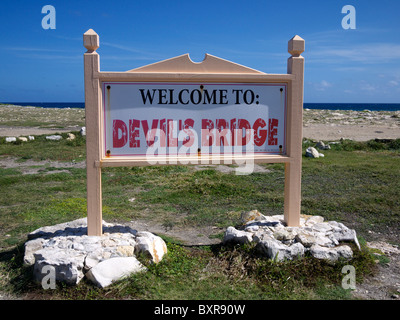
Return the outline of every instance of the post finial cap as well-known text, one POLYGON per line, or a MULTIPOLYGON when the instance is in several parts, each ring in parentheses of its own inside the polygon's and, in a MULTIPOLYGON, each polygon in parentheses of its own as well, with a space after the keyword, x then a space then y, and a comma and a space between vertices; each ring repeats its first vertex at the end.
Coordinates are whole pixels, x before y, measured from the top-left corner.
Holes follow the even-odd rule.
POLYGON ((99 37, 97 33, 92 29, 90 29, 84 33, 83 38, 83 42, 84 46, 89 52, 93 52, 99 48, 99 37))
POLYGON ((303 51, 304 53, 305 47, 305 41, 300 36, 296 35, 291 39, 289 40, 288 45, 288 52, 293 56, 300 56, 303 51))

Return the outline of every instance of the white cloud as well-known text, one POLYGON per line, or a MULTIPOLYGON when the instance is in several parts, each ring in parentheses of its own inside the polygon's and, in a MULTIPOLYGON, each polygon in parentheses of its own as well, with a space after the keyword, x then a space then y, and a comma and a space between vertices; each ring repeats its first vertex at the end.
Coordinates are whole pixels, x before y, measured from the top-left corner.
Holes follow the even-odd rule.
POLYGON ((131 46, 122 45, 115 43, 106 42, 102 42, 101 45, 107 46, 121 50, 136 54, 140 54, 139 55, 148 57, 148 59, 156 59, 161 58, 161 55, 150 52, 145 50, 129 47, 131 46))
POLYGON ((57 49, 40 48, 36 47, 3 47, 3 49, 8 51, 25 52, 65 52, 65 50, 57 49))
POLYGON ((18 54, 15 56, 22 58, 33 59, 52 60, 56 60, 60 62, 66 63, 73 62, 81 62, 82 60, 82 56, 80 55, 73 54, 69 55, 53 54, 47 54, 43 53, 39 54, 35 53, 30 53, 28 54, 18 54))
POLYGON ((329 82, 325 80, 323 80, 317 83, 313 83, 314 89, 318 91, 324 91, 328 88, 332 87, 333 86, 332 83, 329 82))
POLYGON ((357 62, 367 64, 378 64, 396 62, 400 59, 400 44, 396 43, 370 43, 366 44, 362 44, 347 46, 321 46, 313 48, 307 55, 307 59, 309 63, 315 62, 324 63, 342 63, 357 62))
POLYGON ((362 82, 360 85, 360 89, 364 91, 374 91, 378 88, 377 87, 368 83, 362 82))
POLYGON ((322 80, 320 84, 322 87, 327 88, 332 86, 333 85, 325 80, 322 80))

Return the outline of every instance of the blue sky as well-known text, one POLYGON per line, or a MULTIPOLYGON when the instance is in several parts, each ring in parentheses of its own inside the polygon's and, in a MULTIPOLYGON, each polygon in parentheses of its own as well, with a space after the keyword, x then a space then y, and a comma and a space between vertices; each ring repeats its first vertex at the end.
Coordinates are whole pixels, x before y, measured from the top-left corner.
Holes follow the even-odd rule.
POLYGON ((187 53, 196 62, 203 61, 205 52, 268 73, 286 73, 287 41, 298 33, 306 42, 306 50, 303 54, 306 60, 304 94, 304 102, 322 102, 400 103, 400 1, 335 0, 273 1, 235 0, 169 1, 141 0, 88 1, 62 0, 1 0, 0 21, 0 102, 84 102, 83 65, 83 33, 92 27, 100 36, 100 62, 102 71, 124 71, 187 53), (356 8, 356 29, 342 29, 342 7, 349 4, 356 8), (43 5, 53 5, 56 10, 56 29, 42 29, 42 20, 46 15, 41 13, 43 5))

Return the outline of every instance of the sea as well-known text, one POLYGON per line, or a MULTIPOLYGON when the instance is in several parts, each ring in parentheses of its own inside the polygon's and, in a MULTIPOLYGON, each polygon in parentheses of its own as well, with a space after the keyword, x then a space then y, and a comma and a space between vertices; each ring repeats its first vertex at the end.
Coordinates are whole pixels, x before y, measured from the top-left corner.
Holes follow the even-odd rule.
MULTIPOLYGON (((366 110, 375 111, 400 111, 400 103, 304 103, 303 106, 306 109, 316 109, 339 110, 345 110, 362 111, 366 110)), ((9 104, 21 106, 30 106, 46 108, 85 108, 85 102, 3 102, 3 104, 9 104)))

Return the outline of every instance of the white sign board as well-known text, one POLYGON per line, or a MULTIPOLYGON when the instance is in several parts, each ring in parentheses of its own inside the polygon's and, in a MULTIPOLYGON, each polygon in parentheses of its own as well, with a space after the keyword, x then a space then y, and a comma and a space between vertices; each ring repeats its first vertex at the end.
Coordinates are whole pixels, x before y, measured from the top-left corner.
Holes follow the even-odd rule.
POLYGON ((109 158, 147 156, 190 155, 188 154, 231 155, 241 154, 250 150, 258 155, 286 155, 286 141, 287 83, 174 83, 102 82, 103 89, 104 156, 109 158))
POLYGON ((291 55, 287 60, 287 74, 269 74, 207 54, 201 63, 194 63, 187 54, 124 72, 100 72, 99 54, 95 51, 99 48, 99 36, 91 29, 84 34, 84 45, 87 50, 84 54, 86 138, 88 236, 102 236, 102 168, 121 166, 144 166, 156 164, 194 164, 199 163, 225 164, 234 163, 240 165, 244 163, 246 169, 255 163, 285 163, 284 198, 284 219, 287 225, 295 227, 300 225, 301 197, 302 130, 304 59, 301 55, 305 47, 305 41, 297 35, 288 41, 288 51, 291 55))

